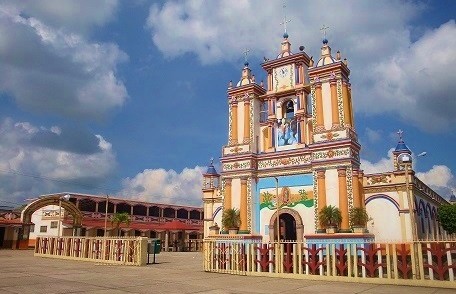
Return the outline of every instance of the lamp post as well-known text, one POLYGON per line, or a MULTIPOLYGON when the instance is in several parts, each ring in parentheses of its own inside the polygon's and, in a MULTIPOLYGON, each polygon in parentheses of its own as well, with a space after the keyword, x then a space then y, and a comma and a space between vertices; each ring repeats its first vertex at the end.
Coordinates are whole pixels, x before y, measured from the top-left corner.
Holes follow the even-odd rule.
POLYGON ((277 224, 277 241, 279 244, 280 240, 280 207, 279 203, 278 188, 278 179, 279 178, 275 177, 274 178, 276 182, 276 202, 277 224))
POLYGON ((61 203, 62 205, 62 200, 67 201, 69 200, 71 196, 69 194, 65 194, 67 195, 61 196, 59 198, 59 213, 58 218, 59 216, 58 225, 58 233, 57 238, 60 238, 61 232, 60 233, 61 227, 62 218, 61 215, 62 210, 61 203))
POLYGON ((107 225, 108 211, 109 199, 109 195, 106 195, 106 203, 105 208, 104 225, 104 236, 106 239, 107 235, 107 225))
MULTIPOLYGON (((416 279, 420 278, 419 258, 418 253, 418 234, 416 212, 415 203, 414 199, 413 188, 410 195, 410 188, 409 171, 412 166, 412 158, 410 154, 406 153, 398 154, 398 162, 404 166, 405 175, 406 195, 408 203, 412 234, 412 241, 414 254, 415 266, 415 273, 416 279)), ((423 152, 419 154, 418 153, 418 157, 425 156, 427 152, 423 152)))

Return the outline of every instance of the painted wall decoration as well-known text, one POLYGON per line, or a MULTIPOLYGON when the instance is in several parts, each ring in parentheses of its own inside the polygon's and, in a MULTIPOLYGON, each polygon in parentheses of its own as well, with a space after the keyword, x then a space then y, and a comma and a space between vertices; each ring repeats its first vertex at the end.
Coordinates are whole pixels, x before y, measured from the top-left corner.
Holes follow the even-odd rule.
MULTIPOLYGON (((264 189, 260 193, 260 210, 266 208, 273 210, 277 209, 277 206, 281 207, 294 207, 299 204, 302 204, 307 207, 311 207, 315 204, 313 198, 309 198, 308 194, 312 194, 312 191, 308 191, 303 187, 280 187, 277 192, 278 192, 276 196, 276 189, 264 189)), ((313 187, 309 187, 310 189, 313 187)))

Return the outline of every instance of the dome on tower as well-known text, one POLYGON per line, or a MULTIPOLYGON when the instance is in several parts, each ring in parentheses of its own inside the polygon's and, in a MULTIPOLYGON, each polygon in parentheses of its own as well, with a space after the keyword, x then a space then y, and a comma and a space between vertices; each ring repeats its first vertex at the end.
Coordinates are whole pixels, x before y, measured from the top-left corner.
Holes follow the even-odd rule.
POLYGON ((219 175, 216 170, 213 164, 213 160, 212 158, 208 167, 207 166, 207 170, 205 174, 206 175, 210 175, 217 176, 219 175))
POLYGON ((453 204, 453 203, 456 204, 456 196, 453 194, 452 194, 449 199, 449 202, 453 204))
POLYGON ((242 69, 242 73, 240 81, 236 84, 237 87, 246 85, 251 84, 255 82, 255 78, 253 74, 252 76, 251 70, 249 67, 249 63, 246 61, 245 60, 243 71, 242 69))
POLYGON ((323 45, 321 48, 321 56, 317 63, 316 67, 324 66, 330 64, 335 63, 337 60, 331 56, 331 48, 328 44, 328 40, 326 38, 324 39, 323 40, 323 45))
POLYGON ((411 151, 407 146, 403 140, 401 139, 398 143, 394 151, 397 152, 406 152, 411 153, 411 151))

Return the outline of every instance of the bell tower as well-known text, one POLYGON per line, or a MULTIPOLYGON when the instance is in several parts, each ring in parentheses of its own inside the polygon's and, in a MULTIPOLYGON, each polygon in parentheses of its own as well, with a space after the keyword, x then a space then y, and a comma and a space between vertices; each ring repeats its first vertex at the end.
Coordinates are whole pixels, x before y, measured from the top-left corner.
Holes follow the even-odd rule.
MULTIPOLYGON (((363 172, 360 168, 359 152, 361 147, 357 140, 357 136, 354 125, 351 91, 349 79, 350 70, 346 59, 342 61, 340 51, 333 57, 332 50, 326 37, 326 31, 327 27, 323 26, 325 36, 322 43, 320 59, 314 65, 312 62, 308 72, 311 86, 312 112, 312 143, 311 147, 313 156, 312 167, 315 179, 314 186, 317 201, 315 213, 318 214, 325 205, 332 205, 339 208, 342 215, 341 232, 350 232, 349 215, 350 209, 354 207, 364 207, 363 186, 363 172)), ((319 229, 324 229, 319 225, 319 229)))

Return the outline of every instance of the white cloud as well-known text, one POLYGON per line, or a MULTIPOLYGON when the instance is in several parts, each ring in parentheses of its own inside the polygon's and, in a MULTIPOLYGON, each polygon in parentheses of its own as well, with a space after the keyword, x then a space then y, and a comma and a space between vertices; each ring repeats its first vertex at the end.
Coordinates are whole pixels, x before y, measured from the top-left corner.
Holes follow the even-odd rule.
POLYGON ((0 5, 9 6, 13 9, 19 10, 28 15, 32 15, 52 26, 62 28, 71 31, 85 32, 94 26, 100 26, 112 20, 118 8, 118 0, 80 0, 76 1, 72 0, 44 0, 36 1, 34 0, 6 1, 1 0, 0 5))
POLYGON ((33 138, 45 130, 57 136, 61 136, 51 130, 59 127, 54 126, 50 129, 34 126, 27 122, 15 122, 11 119, 0 120, 0 132, 2 140, 0 140, 0 200, 16 201, 46 193, 71 189, 78 190, 102 183, 107 176, 111 174, 116 167, 116 159, 110 143, 99 135, 93 135, 94 139, 98 141, 99 150, 95 152, 82 154, 40 146, 33 143, 33 138))
POLYGON ((127 61, 129 57, 114 44, 106 43, 90 43, 81 35, 68 32, 64 30, 50 26, 32 15, 24 16, 24 12, 15 7, 0 4, 0 91, 11 95, 20 106, 30 111, 42 113, 50 113, 73 117, 99 119, 115 108, 122 106, 128 95, 123 82, 116 77, 116 68, 118 64, 127 61))
POLYGON ((366 174, 376 173, 389 172, 393 170, 394 169, 393 162, 393 153, 394 148, 391 148, 388 152, 388 156, 389 157, 385 158, 384 157, 377 161, 377 162, 373 163, 367 160, 361 159, 361 169, 365 171, 363 172, 366 174))
POLYGON ((147 169, 132 178, 127 178, 123 180, 123 190, 118 193, 124 197, 138 199, 144 201, 163 203, 179 204, 184 205, 202 205, 202 175, 204 168, 197 166, 194 168, 185 168, 179 173, 173 170, 155 169, 147 169))
MULTIPOLYGON (((430 30, 415 42, 411 41, 412 20, 425 10, 424 4, 416 1, 388 1, 346 1, 342 4, 336 1, 312 1, 303 6, 302 1, 287 1, 286 15, 291 21, 288 25, 289 39, 295 52, 301 44, 306 46, 305 51, 316 59, 320 56, 321 36, 320 27, 324 24, 329 26, 328 38, 334 51, 341 49, 342 58, 348 57, 351 74, 355 110, 370 114, 395 113, 406 122, 428 131, 435 131, 444 128, 451 128, 456 120, 451 110, 456 109, 456 102, 450 95, 456 92, 456 71, 447 70, 456 66, 456 39, 449 36, 456 35, 455 22, 451 21, 434 30, 430 30)), ((238 62, 241 69, 242 50, 247 47, 253 55, 262 60, 263 56, 274 58, 279 52, 283 28, 279 25, 283 18, 282 1, 264 1, 258 0, 246 1, 169 1, 161 5, 152 4, 146 25, 156 46, 167 57, 172 58, 189 53, 194 54, 205 64, 232 61, 238 62)))
MULTIPOLYGON (((456 186, 454 186, 455 182, 455 178, 452 173, 451 169, 444 165, 434 165, 429 171, 416 173, 416 175, 420 180, 429 185, 433 187, 440 188, 454 189, 456 186)), ((443 195, 446 196, 448 195, 443 195)))
POLYGON ((364 111, 376 113, 388 111, 396 112, 405 120, 427 131, 433 131, 450 128, 456 121, 454 114, 456 107, 456 102, 453 98, 453 94, 456 93, 456 85, 454 81, 456 77, 456 72, 448 69, 456 67, 456 40, 448 36, 456 35, 456 25, 453 19, 434 30, 429 31, 415 43, 411 43, 409 48, 402 48, 392 56, 373 65, 373 73, 370 77, 373 87, 364 90, 371 91, 370 95, 376 97, 382 101, 377 107, 370 107, 373 101, 369 99, 360 103, 364 111))

